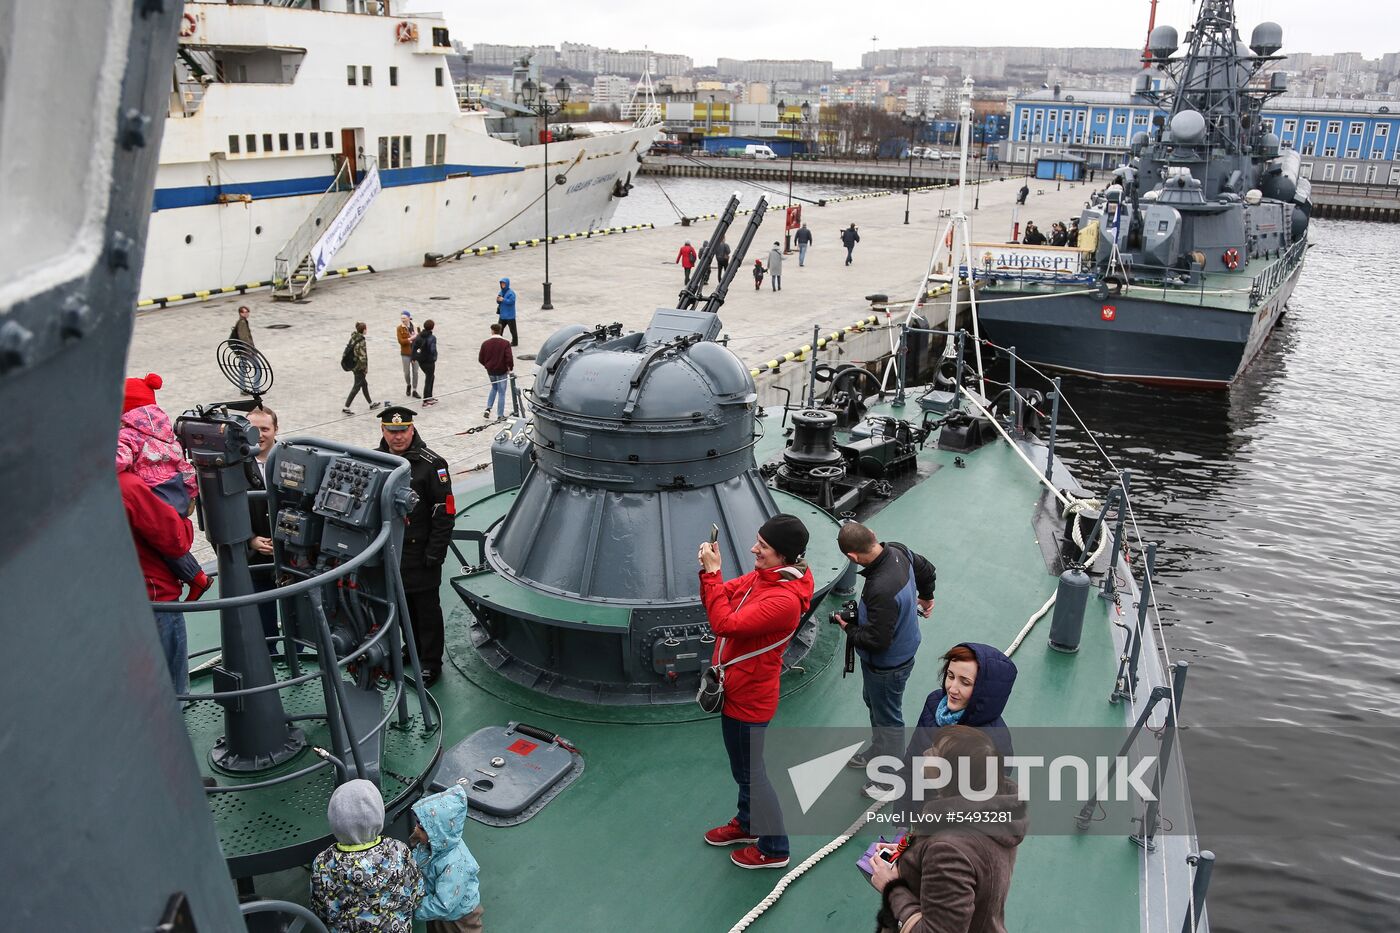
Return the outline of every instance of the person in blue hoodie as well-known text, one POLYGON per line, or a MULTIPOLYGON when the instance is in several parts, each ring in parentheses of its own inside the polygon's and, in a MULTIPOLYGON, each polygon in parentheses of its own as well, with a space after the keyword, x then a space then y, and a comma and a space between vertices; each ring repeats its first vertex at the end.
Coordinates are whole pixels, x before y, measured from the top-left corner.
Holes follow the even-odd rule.
POLYGON ((905 753, 901 773, 906 779, 905 795, 894 806, 894 812, 914 813, 918 805, 912 801, 912 789, 907 782, 913 760, 926 754, 933 744, 941 728, 956 724, 984 729, 996 746, 998 755, 1004 758, 1014 754, 1010 731, 1002 717, 1017 676, 1016 665, 1000 650, 982 643, 966 642, 954 646, 942 656, 943 664, 942 687, 929 693, 905 753))
POLYGON ((478 876, 480 867, 462 838, 467 818, 468 800, 464 789, 459 783, 441 793, 421 799, 411 807, 418 824, 410 840, 413 844, 412 855, 423 876, 425 890, 414 916, 426 922, 428 933, 476 933, 483 929, 478 876))
POLYGON ((513 347, 518 345, 518 336, 516 320, 516 294, 511 288, 509 278, 504 277, 499 281, 500 291, 496 299, 498 307, 498 318, 502 328, 502 334, 508 328, 511 334, 510 342, 513 347))

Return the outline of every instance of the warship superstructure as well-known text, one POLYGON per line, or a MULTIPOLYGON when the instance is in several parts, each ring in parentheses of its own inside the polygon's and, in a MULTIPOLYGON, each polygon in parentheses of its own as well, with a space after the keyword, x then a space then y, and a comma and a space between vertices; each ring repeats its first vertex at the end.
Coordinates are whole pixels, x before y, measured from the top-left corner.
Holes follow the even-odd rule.
POLYGON ((1204 0, 1179 56, 1177 30, 1164 24, 1153 29, 1143 61, 1153 69, 1134 78, 1134 93, 1161 108, 1149 130, 1131 139, 1131 156, 1102 190, 1094 192, 1079 218, 1078 241, 1061 248, 977 245, 970 275, 979 287, 979 321, 990 339, 1039 364, 1100 377, 1196 388, 1227 387, 1254 357, 1282 316, 1303 266, 1310 213, 1310 182, 1300 174, 1300 154, 1282 146, 1260 117, 1264 102, 1286 90, 1286 75, 1269 68, 1281 60, 1282 30, 1275 22, 1259 23, 1246 46, 1236 27, 1233 0, 1204 0))

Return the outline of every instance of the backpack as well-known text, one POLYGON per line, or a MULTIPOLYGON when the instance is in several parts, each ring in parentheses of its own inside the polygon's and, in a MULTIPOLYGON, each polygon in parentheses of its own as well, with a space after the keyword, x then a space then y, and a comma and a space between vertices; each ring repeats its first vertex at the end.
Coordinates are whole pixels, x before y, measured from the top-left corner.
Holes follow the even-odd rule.
POLYGON ((341 366, 344 371, 349 372, 353 371, 355 366, 354 340, 352 338, 347 344, 343 352, 341 362, 341 366))

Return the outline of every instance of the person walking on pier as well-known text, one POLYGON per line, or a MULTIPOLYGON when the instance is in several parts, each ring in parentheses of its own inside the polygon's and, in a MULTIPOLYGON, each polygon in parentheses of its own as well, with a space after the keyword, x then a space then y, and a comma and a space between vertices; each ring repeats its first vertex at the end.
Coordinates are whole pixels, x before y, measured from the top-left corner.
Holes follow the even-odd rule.
POLYGON ((237 309, 238 318, 230 332, 228 339, 241 341, 251 348, 255 346, 249 322, 250 308, 245 305, 237 309))
POLYGON ((755 283, 755 289, 759 290, 766 271, 761 259, 755 259, 752 272, 755 283))
POLYGON ((689 282, 691 272, 696 263, 697 257, 696 252, 690 242, 686 241, 680 249, 676 258, 675 263, 681 264, 683 268, 683 284, 689 282))
POLYGON ((435 377, 435 366, 438 358, 437 341, 434 329, 436 323, 431 319, 427 319, 413 343, 411 352, 415 362, 422 370, 424 375, 423 402, 425 406, 437 405, 437 400, 433 393, 435 377))
POLYGON ((345 402, 343 413, 349 415, 355 414, 350 406, 357 393, 362 392, 371 412, 382 406, 383 402, 375 402, 371 399, 367 384, 368 357, 365 334, 368 326, 363 322, 356 322, 354 331, 342 355, 341 368, 354 374, 354 380, 351 390, 345 402))
POLYGON ((419 398, 418 390, 419 366, 413 356, 413 347, 418 330, 413 321, 410 311, 404 310, 396 330, 396 338, 399 344, 403 371, 405 380, 405 397, 419 398))
POLYGON ((510 281, 508 277, 504 277, 499 281, 500 291, 496 298, 498 309, 498 322, 501 326, 501 334, 508 328, 511 334, 510 346, 518 346, 516 299, 516 293, 510 288, 510 281))
POLYGON ((491 335, 482 344, 479 350, 479 362, 487 372, 490 387, 483 417, 487 419, 491 418, 491 408, 494 402, 497 408, 497 418, 503 418, 507 391, 506 386, 509 373, 513 371, 513 356, 510 345, 501 334, 500 324, 491 324, 491 335))
POLYGON ((782 248, 780 242, 774 242, 768 257, 768 272, 772 290, 776 291, 781 290, 781 281, 783 258, 782 248))
POLYGON ((1027 183, 1023 183, 1022 187, 1019 189, 1016 201, 1016 205, 1024 205, 1030 192, 1029 187, 1027 183))
POLYGON ((800 227, 795 236, 795 241, 798 245, 799 263, 799 267, 805 266, 805 256, 808 248, 811 244, 812 240, 812 236, 809 229, 804 222, 800 227))
POLYGON ((731 257, 731 247, 722 237, 715 247, 714 252, 719 278, 723 278, 731 257))
POLYGON ((841 241, 847 252, 845 263, 848 267, 853 261, 853 252, 855 245, 861 240, 857 231, 856 223, 852 223, 848 228, 842 231, 841 236, 841 241))

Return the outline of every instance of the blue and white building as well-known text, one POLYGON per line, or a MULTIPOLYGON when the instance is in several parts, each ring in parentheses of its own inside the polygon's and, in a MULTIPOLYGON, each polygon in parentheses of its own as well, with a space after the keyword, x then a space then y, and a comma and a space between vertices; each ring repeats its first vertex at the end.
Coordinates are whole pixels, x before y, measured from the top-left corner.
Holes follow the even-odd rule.
MULTIPOLYGON (((1400 104, 1391 101, 1280 97, 1270 100, 1263 114, 1264 127, 1279 136, 1283 145, 1297 150, 1302 158, 1302 174, 1316 181, 1400 185, 1400 163, 1396 162, 1400 120, 1400 104)), ((1010 133, 999 154, 1004 161, 1033 164, 1043 156, 1079 156, 1094 168, 1112 168, 1123 162, 1133 134, 1147 132, 1157 109, 1147 100, 1127 92, 1044 89, 1010 100, 1010 133)))

